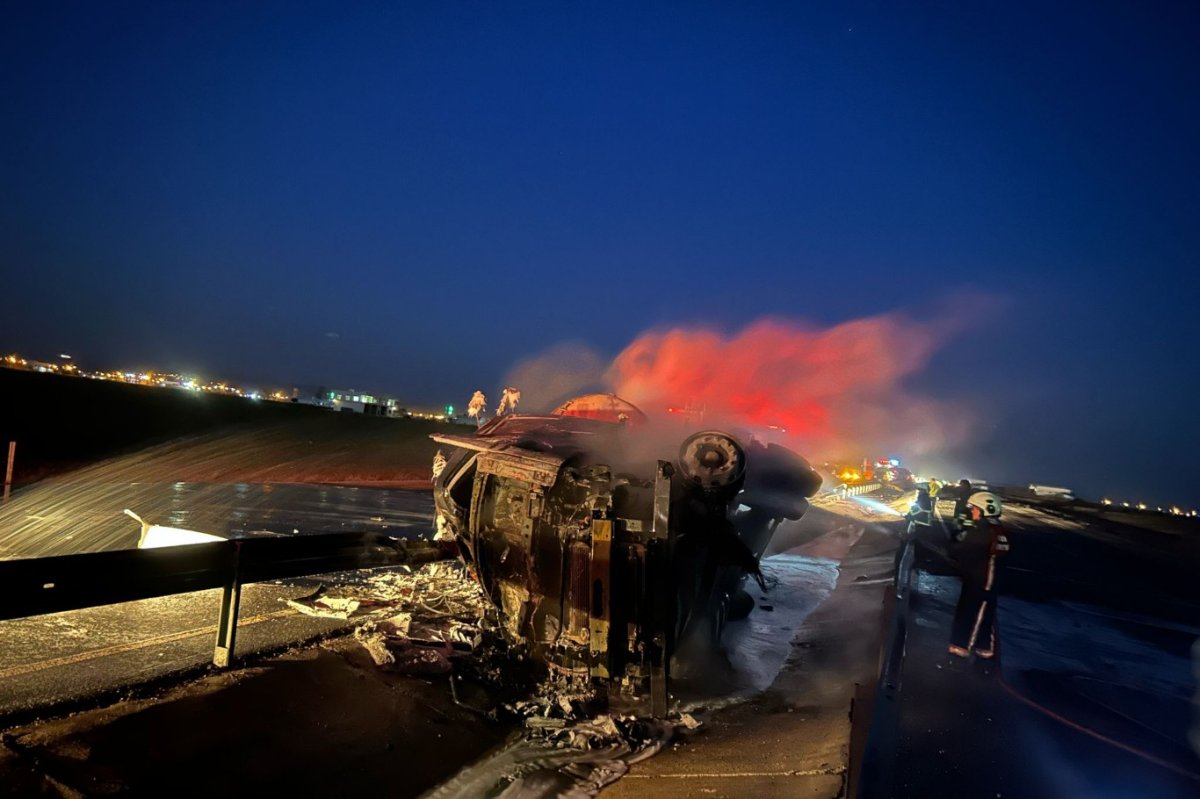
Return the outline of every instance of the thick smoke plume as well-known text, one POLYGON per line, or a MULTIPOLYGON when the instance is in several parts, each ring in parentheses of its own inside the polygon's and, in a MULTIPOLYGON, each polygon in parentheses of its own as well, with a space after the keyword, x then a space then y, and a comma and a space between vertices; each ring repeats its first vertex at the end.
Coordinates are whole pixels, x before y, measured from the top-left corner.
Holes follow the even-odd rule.
POLYGON ((565 400, 584 393, 613 390, 604 376, 610 362, 584 343, 574 342, 559 343, 540 354, 519 362, 506 376, 506 384, 520 389, 524 408, 534 412, 547 412, 565 400))
POLYGON ((962 440, 969 424, 964 410, 907 389, 903 381, 921 371, 958 325, 945 322, 923 324, 894 313, 851 321, 823 329, 783 320, 761 320, 730 336, 700 327, 642 334, 615 359, 607 375, 616 392, 653 415, 679 405, 703 408, 705 423, 742 425, 756 431, 778 428, 807 454, 829 458, 895 454, 920 455, 941 451, 962 440))
POLYGON ((963 407, 914 392, 904 384, 927 366, 932 356, 963 325, 942 313, 936 322, 919 322, 901 314, 884 314, 823 328, 789 320, 763 319, 731 335, 699 326, 645 332, 625 348, 598 378, 600 358, 576 345, 559 347, 519 365, 509 378, 530 396, 536 393, 542 407, 577 390, 598 388, 597 383, 641 407, 649 416, 696 425, 701 408, 703 426, 737 426, 759 434, 776 435, 810 457, 829 459, 885 455, 918 456, 942 452, 966 441, 971 419, 963 407), (668 414, 668 408, 690 410, 687 414, 668 414))

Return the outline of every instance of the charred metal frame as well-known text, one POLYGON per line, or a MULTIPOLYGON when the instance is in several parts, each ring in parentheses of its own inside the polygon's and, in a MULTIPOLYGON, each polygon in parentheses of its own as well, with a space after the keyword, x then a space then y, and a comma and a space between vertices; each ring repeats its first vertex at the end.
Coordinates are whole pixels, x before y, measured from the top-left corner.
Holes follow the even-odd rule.
MULTIPOLYGON (((462 542, 472 568, 500 610, 510 639, 534 646, 565 646, 575 653, 556 666, 569 672, 601 680, 630 678, 648 684, 653 713, 666 713, 668 672, 675 625, 674 533, 671 518, 673 464, 656 461, 650 518, 623 518, 613 509, 613 478, 607 466, 586 467, 562 486, 564 458, 511 445, 485 446, 475 439, 435 435, 436 440, 459 446, 469 441, 476 472, 462 542), (579 517, 563 519, 561 506, 547 510, 547 495, 560 490, 577 491, 579 517), (561 608, 549 633, 538 625, 545 623, 543 602, 561 608), (561 558, 561 568, 538 570, 546 557, 561 558)), ((462 480, 470 467, 469 461, 447 476, 450 481, 462 480)))
POLYGON ((653 516, 647 551, 648 566, 645 570, 649 584, 658 586, 658 590, 651 593, 653 605, 651 611, 652 626, 650 637, 653 649, 649 652, 651 713, 656 716, 666 715, 667 709, 670 654, 674 646, 675 619, 672 598, 675 594, 674 570, 669 568, 674 554, 674 536, 669 520, 671 480, 675 470, 670 462, 657 461, 653 499, 653 516))
POLYGON ((613 523, 611 519, 595 518, 591 525, 591 539, 589 625, 589 646, 591 654, 591 676, 606 679, 610 677, 609 650, 609 641, 611 610, 613 523))
POLYGON ((667 713, 670 669, 701 663, 716 650, 734 598, 741 618, 755 605, 741 585, 749 576, 761 581, 758 563, 780 520, 801 518, 821 479, 801 456, 781 446, 752 441, 745 445, 721 430, 697 431, 682 441, 676 461, 658 460, 658 440, 641 440, 622 423, 582 416, 499 416, 470 435, 433 434, 430 438, 453 449, 434 479, 437 530, 457 543, 461 557, 498 612, 505 641, 549 673, 569 679, 588 679, 603 697, 649 703, 653 716, 667 713))

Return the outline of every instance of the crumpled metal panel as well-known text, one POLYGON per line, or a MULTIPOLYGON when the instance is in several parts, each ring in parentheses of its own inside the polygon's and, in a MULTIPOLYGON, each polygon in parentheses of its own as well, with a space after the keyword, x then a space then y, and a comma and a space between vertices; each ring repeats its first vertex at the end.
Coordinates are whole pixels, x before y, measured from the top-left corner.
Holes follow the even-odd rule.
POLYGON ((547 488, 553 485, 557 478, 558 472, 564 461, 560 457, 545 453, 539 453, 514 447, 502 449, 496 449, 480 452, 477 463, 479 472, 522 481, 547 488))

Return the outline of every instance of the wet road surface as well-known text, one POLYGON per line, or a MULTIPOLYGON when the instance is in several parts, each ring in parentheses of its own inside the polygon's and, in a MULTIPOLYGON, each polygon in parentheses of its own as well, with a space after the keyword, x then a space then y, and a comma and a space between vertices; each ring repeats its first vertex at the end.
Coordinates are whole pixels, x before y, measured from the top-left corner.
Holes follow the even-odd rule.
POLYGON ((42 483, 17 492, 0 507, 0 558, 36 557, 136 547, 140 527, 122 512, 128 507, 149 523, 235 537, 259 531, 293 534, 357 531, 380 532, 399 537, 423 536, 431 529, 433 504, 431 492, 364 487, 295 484, 217 483, 73 480, 42 483))
MULTIPOLYGON (((0 717, 87 700, 133 686, 202 668, 212 660, 221 590, 219 589, 3 622, 0 626, 0 717)), ((338 630, 349 623, 301 615, 281 602, 310 592, 315 584, 296 581, 288 585, 260 584, 244 586, 237 639, 237 656, 280 648, 338 630)))
POLYGON ((999 568, 999 661, 963 661, 945 651, 960 583, 937 558, 923 558, 907 613, 907 636, 897 709, 899 726, 890 795, 903 798, 942 795, 997 797, 1127 796, 1163 798, 1200 796, 1200 760, 1188 745, 1187 732, 1196 715, 1192 648, 1200 634, 1200 605, 1195 594, 1195 577, 1200 571, 1194 540, 1095 524, 1089 518, 1012 508, 1004 520, 1014 548, 999 568))
MULTIPOLYGON (((149 522, 237 536, 260 530, 291 534, 368 530, 408 538, 427 535, 431 527, 432 495, 426 492, 316 485, 157 483, 78 484, 71 491, 48 494, 33 488, 18 493, 0 512, 0 553, 10 558, 134 547, 140 528, 120 511, 131 506, 149 522)), ((0 624, 0 716, 63 704, 202 667, 212 659, 220 592, 213 590, 10 621, 0 624)), ((238 655, 275 649, 335 631, 348 623, 302 615, 284 606, 283 600, 310 592, 320 578, 307 578, 280 584, 248 584, 243 590, 237 646, 238 655)))
MULTIPOLYGON (((41 788, 49 778, 73 788, 107 784, 147 795, 211 795, 213 789, 304 795, 354 795, 384 789, 389 795, 414 796, 438 780, 477 758, 504 733, 475 714, 448 705, 445 678, 401 677, 376 669, 355 640, 346 638, 261 661, 252 668, 209 676, 143 701, 119 702, 65 718, 10 729, 0 744, 0 783, 22 769, 31 786, 41 788), (221 762, 237 770, 235 785, 223 785, 211 768, 221 762)), ((728 634, 748 663, 716 694, 694 699, 712 711, 696 737, 637 764, 611 795, 658 796, 839 796, 845 779, 850 700, 855 679, 868 679, 874 668, 878 601, 890 559, 890 542, 853 520, 815 509, 805 523, 780 530, 780 552, 763 565, 778 582, 749 620, 728 634), (735 699, 744 689, 757 695, 747 702, 735 699)), ((102 653, 97 662, 71 662, 57 649, 58 679, 84 682, 102 661, 128 657, 141 666, 185 646, 203 658, 213 642, 210 630, 156 643, 109 628, 105 634, 138 651, 102 653)), ((268 629, 283 588, 263 585, 246 613, 259 620, 248 630, 268 629)), ((154 608, 187 634, 211 619, 168 604, 154 608)), ((59 625, 69 638, 70 630, 120 624, 119 616, 59 625)), ((462 774, 486 778, 495 760, 489 757, 462 774)), ((532 774, 534 790, 541 775, 566 785, 567 770, 532 774)), ((204 597, 204 609, 215 611, 215 596, 204 597)))

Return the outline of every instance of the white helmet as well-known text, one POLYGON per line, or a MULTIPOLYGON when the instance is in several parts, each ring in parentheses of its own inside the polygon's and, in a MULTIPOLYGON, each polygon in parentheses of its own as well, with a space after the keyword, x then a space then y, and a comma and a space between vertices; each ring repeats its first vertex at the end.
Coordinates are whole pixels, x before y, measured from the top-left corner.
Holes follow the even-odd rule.
POLYGON ((971 495, 967 501, 967 505, 977 507, 984 517, 998 518, 1001 514, 1002 506, 1001 500, 995 495, 989 492, 978 492, 971 495))

